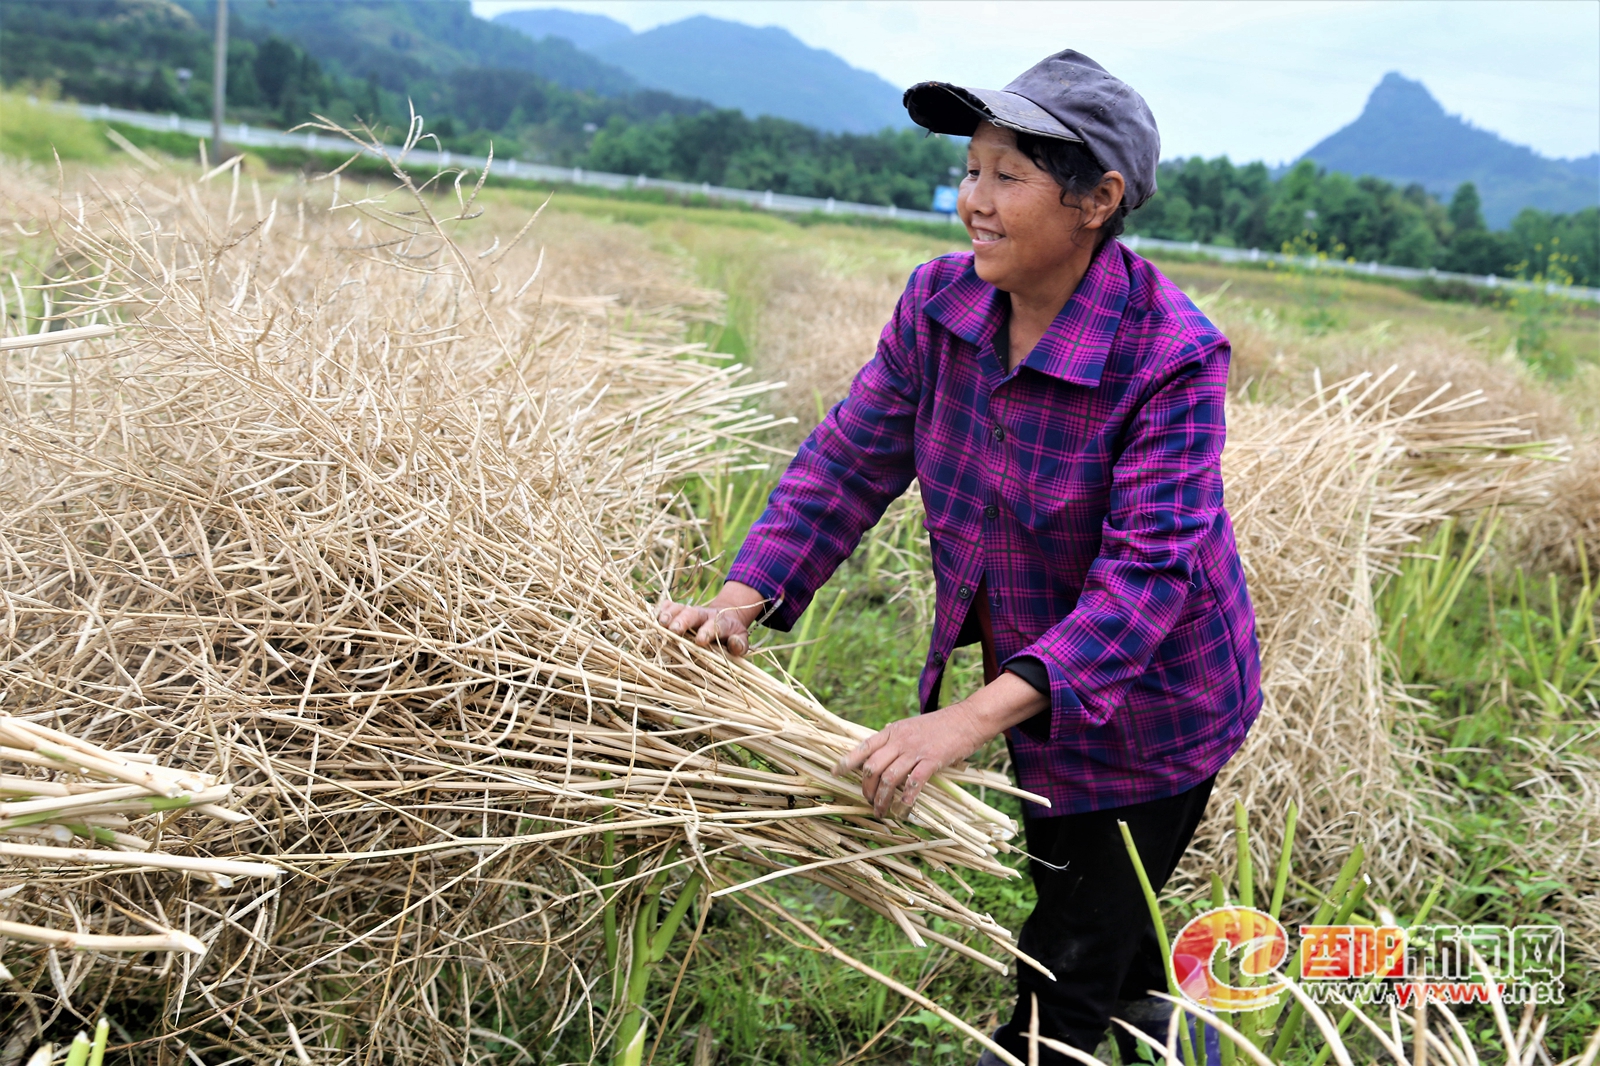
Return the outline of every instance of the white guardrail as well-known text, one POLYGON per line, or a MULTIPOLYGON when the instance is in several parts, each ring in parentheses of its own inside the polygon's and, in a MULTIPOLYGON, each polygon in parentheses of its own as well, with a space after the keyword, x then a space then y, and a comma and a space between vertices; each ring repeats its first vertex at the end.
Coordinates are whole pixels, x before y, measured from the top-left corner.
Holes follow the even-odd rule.
MULTIPOLYGON (((886 219, 954 224, 955 215, 885 206, 699 184, 502 159, 496 159, 495 171, 504 177, 613 189, 656 189, 689 196, 742 203, 760 209, 791 213, 848 214, 886 219)), ((1431 280, 1460 282, 1477 287, 1535 289, 1538 284, 1521 280, 1351 261, 1292 256, 1249 249, 1158 239, 1132 234, 1121 239, 1133 250, 1166 250, 1227 262, 1274 263, 1409 281, 1431 280)), ((353 147, 348 140, 311 131, 292 133, 240 124, 225 125, 224 139, 237 145, 300 148, 308 151, 349 152, 353 147)), ((119 109, 107 105, 60 104, 88 119, 119 122, 154 130, 168 130, 207 139, 212 131, 208 121, 119 109)), ((480 170, 487 162, 486 157, 415 148, 406 156, 408 162, 480 170)), ((1543 286, 1548 293, 1600 303, 1600 288, 1558 285, 1552 282, 1543 286)), ((385 146, 390 155, 398 155, 399 147, 385 146)))
MULTIPOLYGON (((1190 254, 1227 262, 1268 262, 1410 281, 1429 280, 1462 282, 1476 287, 1533 290, 1541 287, 1539 283, 1490 275, 1474 275, 1443 271, 1433 268, 1416 268, 1313 257, 1298 257, 1249 249, 1150 238, 1134 234, 1121 238, 1132 250, 1157 249, 1190 254)), ((1592 302, 1600 302, 1600 288, 1560 285, 1550 281, 1541 286, 1549 293, 1592 302)))
MULTIPOLYGON (((762 209, 793 213, 853 214, 888 219, 951 224, 954 215, 884 206, 740 189, 589 170, 577 167, 561 167, 496 157, 493 172, 502 177, 598 187, 615 190, 648 189, 663 190, 686 196, 701 195, 713 200, 734 201, 762 209)), ((233 145, 282 147, 324 152, 352 152, 354 147, 348 139, 310 131, 292 133, 229 122, 223 129, 224 140, 233 145)), ((103 105, 62 105, 91 120, 120 122, 154 130, 166 130, 209 139, 213 130, 209 121, 131 111, 103 105)), ((406 163, 480 169, 488 162, 485 157, 416 147, 406 155, 406 163)), ((393 157, 401 151, 398 146, 384 146, 393 157)))

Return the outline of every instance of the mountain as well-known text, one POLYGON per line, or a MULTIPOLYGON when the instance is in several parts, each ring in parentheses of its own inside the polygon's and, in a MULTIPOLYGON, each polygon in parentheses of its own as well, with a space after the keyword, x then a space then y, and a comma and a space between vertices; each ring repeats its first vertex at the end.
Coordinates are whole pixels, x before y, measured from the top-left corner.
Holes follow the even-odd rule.
MULTIPOLYGON (((602 61, 560 36, 535 40, 513 28, 475 17, 467 0, 234 0, 229 9, 235 19, 296 41, 319 60, 345 74, 358 78, 375 77, 385 88, 402 93, 410 81, 466 68, 488 68, 532 73, 563 87, 611 97, 636 92, 641 86, 630 75, 602 61)), ((187 0, 186 5, 209 25, 210 0, 187 0)))
POLYGON ((633 35, 633 31, 626 24, 606 16, 558 9, 545 8, 508 11, 497 15, 492 21, 512 28, 536 40, 552 37, 563 38, 581 49, 592 49, 633 35))
POLYGON ((618 23, 602 26, 591 17, 555 9, 503 13, 495 21, 536 36, 575 32, 585 38, 568 37, 589 53, 629 74, 642 85, 740 110, 751 116, 773 115, 832 132, 868 133, 911 124, 901 104, 902 90, 876 75, 853 67, 831 52, 810 47, 782 28, 753 26, 699 15, 638 34, 617 34, 618 23))
POLYGON ((1447 201, 1460 182, 1473 181, 1480 194, 1484 216, 1490 226, 1503 229, 1522 208, 1531 207, 1550 212, 1571 212, 1600 204, 1600 153, 1575 160, 1549 159, 1446 112, 1423 84, 1391 71, 1373 90, 1360 117, 1314 146, 1303 157, 1331 170, 1379 177, 1403 185, 1417 182, 1437 197, 1447 201))

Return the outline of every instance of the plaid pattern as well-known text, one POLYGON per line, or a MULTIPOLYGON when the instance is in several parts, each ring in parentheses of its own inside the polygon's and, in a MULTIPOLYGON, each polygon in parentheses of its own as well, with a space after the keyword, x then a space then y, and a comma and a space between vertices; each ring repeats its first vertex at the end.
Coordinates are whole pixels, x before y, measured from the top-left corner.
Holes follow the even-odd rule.
POLYGON ((1033 352, 1009 375, 995 343, 1005 344, 1006 303, 974 273, 971 254, 947 255, 915 270, 872 359, 795 456, 728 574, 779 602, 767 624, 786 631, 889 504, 917 477, 925 503, 937 586, 935 626, 919 689, 923 711, 936 707, 941 677, 981 579, 989 597, 997 656, 1035 656, 1048 670, 1052 708, 1009 733, 1020 786, 1050 798, 1052 814, 1078 813, 1174 796, 1211 777, 1241 745, 1261 703, 1254 617, 1223 496, 1220 470, 1229 343, 1187 297, 1144 260, 1115 241, 1097 254, 1085 279, 1033 352))

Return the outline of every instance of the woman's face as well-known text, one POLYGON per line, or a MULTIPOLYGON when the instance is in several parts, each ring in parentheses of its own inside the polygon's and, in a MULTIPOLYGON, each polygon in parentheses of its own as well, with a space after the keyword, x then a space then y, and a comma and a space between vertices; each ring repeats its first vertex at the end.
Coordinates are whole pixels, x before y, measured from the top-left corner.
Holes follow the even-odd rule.
POLYGON ((1054 179, 1017 148, 1015 132, 987 122, 981 123, 970 141, 966 177, 960 182, 957 211, 972 240, 976 271, 981 279, 1003 291, 1014 292, 1036 287, 1070 267, 1085 254, 1079 242, 1086 239, 1088 251, 1092 251, 1096 233, 1085 230, 1085 211, 1071 201, 1063 205, 1061 188, 1054 179))

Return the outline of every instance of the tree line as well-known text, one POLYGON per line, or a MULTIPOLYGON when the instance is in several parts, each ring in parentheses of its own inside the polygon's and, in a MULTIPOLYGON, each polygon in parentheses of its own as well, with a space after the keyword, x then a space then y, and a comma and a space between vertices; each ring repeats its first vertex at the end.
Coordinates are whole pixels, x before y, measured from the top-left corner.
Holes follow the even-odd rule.
POLYGON ((1568 273, 1578 285, 1600 285, 1600 207, 1567 214, 1554 214, 1528 208, 1519 213, 1505 231, 1491 231, 1484 222, 1478 189, 1464 182, 1445 204, 1417 184, 1401 187, 1374 176, 1352 177, 1303 160, 1276 179, 1262 162, 1234 166, 1226 157, 1210 160, 1194 157, 1161 164, 1156 195, 1128 219, 1127 232, 1159 238, 1274 251, 1288 249, 1356 260, 1484 275, 1558 277, 1568 273))
POLYGON ((965 148, 946 138, 925 136, 920 130, 885 130, 873 135, 824 133, 792 121, 767 116, 751 119, 736 110, 720 110, 636 124, 613 119, 594 139, 583 164, 594 169, 790 194, 929 210, 935 186, 955 184, 965 162, 965 148))

